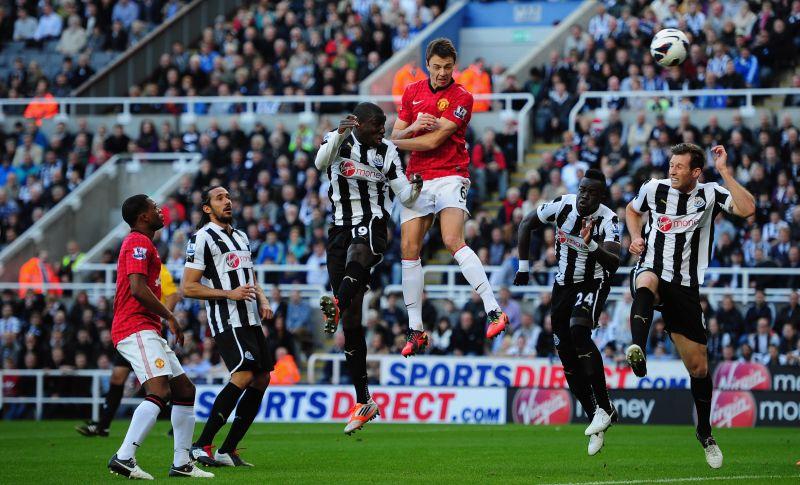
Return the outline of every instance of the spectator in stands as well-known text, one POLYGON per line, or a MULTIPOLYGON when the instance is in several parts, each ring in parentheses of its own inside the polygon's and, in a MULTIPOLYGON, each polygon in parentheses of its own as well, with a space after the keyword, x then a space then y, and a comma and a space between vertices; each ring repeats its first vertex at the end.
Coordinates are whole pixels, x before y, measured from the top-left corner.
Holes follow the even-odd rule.
POLYGON ((46 79, 40 78, 36 83, 36 88, 34 96, 32 100, 25 109, 23 115, 25 118, 34 119, 37 126, 41 126, 42 119, 48 119, 54 117, 58 112, 58 105, 51 101, 54 97, 49 91, 49 84, 46 79))
POLYGON ((61 34, 56 50, 62 54, 72 56, 77 55, 83 50, 87 43, 88 35, 86 30, 82 26, 80 17, 76 15, 69 16, 68 27, 61 34))
MULTIPOLYGON (((474 62, 467 67, 461 74, 458 80, 464 87, 468 91, 474 95, 488 94, 492 93, 491 78, 485 67, 485 62, 483 58, 476 58, 474 62)), ((489 100, 474 99, 473 104, 473 112, 482 112, 487 111, 491 108, 491 104, 489 100)))
POLYGON ((111 29, 108 35, 104 40, 103 50, 107 50, 119 52, 125 51, 128 47, 128 35, 123 24, 118 20, 113 22, 111 29))
POLYGON ((20 288, 19 293, 21 299, 30 291, 36 294, 43 294, 45 287, 50 295, 62 296, 62 291, 59 284, 59 280, 55 271, 48 261, 48 253, 42 250, 35 256, 26 261, 21 267, 19 271, 19 283, 26 286, 20 288))
POLYGON ((140 10, 138 5, 135 1, 129 0, 117 0, 117 1, 112 10, 111 19, 114 22, 120 22, 125 29, 129 29, 131 26, 139 17, 140 10))
POLYGON ((13 41, 23 41, 30 42, 34 40, 38 27, 38 22, 36 18, 30 16, 28 12, 25 8, 20 8, 17 12, 17 18, 14 25, 13 41))
MULTIPOLYGON (((757 289, 755 293, 754 302, 749 306, 744 319, 746 333, 751 333, 755 331, 759 319, 766 319, 768 323, 774 321, 774 313, 772 305, 767 303, 765 293, 763 289, 757 289)), ((766 351, 766 347, 764 347, 763 351, 766 351)))
POLYGON ((103 149, 110 154, 114 155, 126 152, 128 151, 130 141, 130 137, 125 134, 123 126, 119 124, 115 124, 113 128, 113 133, 103 141, 103 149))
POLYGON ((484 355, 484 334, 483 329, 475 325, 472 313, 465 311, 460 314, 458 325, 454 330, 451 338, 454 354, 461 356, 479 356, 484 355))
POLYGON ((754 360, 765 363, 769 360, 769 347, 781 345, 779 336, 772 332, 769 318, 763 317, 758 319, 756 331, 751 333, 747 337, 747 344, 752 350, 754 360))
POLYGON ((496 136, 494 131, 490 129, 484 132, 480 142, 473 147, 472 152, 471 168, 476 169, 471 171, 471 175, 479 192, 479 196, 481 200, 486 200, 488 194, 492 192, 497 191, 501 196, 506 193, 508 182, 508 177, 507 166, 504 154, 500 148, 496 143, 496 136))

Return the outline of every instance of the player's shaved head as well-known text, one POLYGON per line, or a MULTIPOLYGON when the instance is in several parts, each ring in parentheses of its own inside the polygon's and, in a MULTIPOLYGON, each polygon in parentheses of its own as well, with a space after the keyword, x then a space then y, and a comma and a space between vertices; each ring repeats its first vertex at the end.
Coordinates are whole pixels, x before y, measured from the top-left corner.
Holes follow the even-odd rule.
POLYGON ((132 228, 137 224, 138 219, 141 214, 146 213, 149 208, 148 196, 144 194, 137 194, 126 199, 123 203, 121 212, 124 221, 132 228))
POLYGON ((377 105, 373 103, 369 102, 362 102, 357 105, 354 110, 353 113, 357 118, 359 122, 366 122, 370 120, 378 119, 385 116, 383 110, 377 105))

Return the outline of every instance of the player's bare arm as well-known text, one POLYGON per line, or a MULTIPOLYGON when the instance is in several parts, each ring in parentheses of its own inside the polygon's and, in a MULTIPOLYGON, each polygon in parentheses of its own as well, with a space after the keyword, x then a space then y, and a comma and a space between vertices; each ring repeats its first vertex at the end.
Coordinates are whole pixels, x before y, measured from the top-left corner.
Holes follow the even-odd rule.
POLYGON ((519 286, 528 284, 530 276, 529 271, 529 252, 532 232, 538 229, 544 225, 539 218, 536 210, 533 210, 525 216, 520 224, 518 231, 518 243, 519 269, 514 278, 514 285, 519 286))
POLYGON ((417 137, 405 139, 399 139, 394 141, 395 145, 400 149, 408 151, 427 151, 437 148, 452 135, 457 131, 458 125, 449 119, 442 117, 437 120, 438 128, 423 135, 417 137))
POLYGON ((589 248, 589 252, 594 256, 599 264, 610 273, 614 275, 620 264, 620 258, 619 256, 621 247, 620 243, 612 241, 606 241, 601 244, 598 244, 590 239, 594 222, 593 218, 586 218, 581 229, 580 234, 589 248))
POLYGON ((433 115, 426 113, 420 113, 415 121, 410 124, 400 119, 396 120, 391 134, 391 138, 393 141, 407 139, 413 137, 415 133, 422 131, 426 131, 434 129, 438 126, 439 120, 433 115))
POLYGON ((643 214, 637 211, 633 206, 633 201, 626 206, 626 215, 625 224, 631 238, 631 242, 629 250, 631 253, 638 256, 642 254, 645 248, 645 241, 641 236, 641 232, 643 224, 643 214))
POLYGON ((171 311, 165 307, 148 286, 145 275, 137 273, 128 274, 130 287, 131 295, 148 310, 156 314, 160 317, 167 321, 171 333, 176 336, 177 343, 182 345, 183 341, 183 334, 180 326, 171 311))
POLYGON ((209 300, 228 299, 238 301, 255 301, 257 296, 257 291, 255 286, 251 284, 242 285, 235 289, 230 291, 226 290, 216 289, 203 285, 200 281, 204 271, 190 268, 184 268, 183 276, 181 286, 182 293, 189 298, 205 300, 209 300))
POLYGON ((733 176, 730 169, 727 164, 727 152, 723 146, 719 145, 711 149, 716 169, 722 178, 724 182, 725 187, 730 191, 732 199, 732 213, 740 217, 746 218, 755 213, 755 205, 754 196, 747 191, 733 176))
POLYGON ((273 314, 270 303, 263 289, 260 285, 256 284, 255 287, 257 291, 257 295, 259 310, 259 315, 262 320, 268 320, 272 318, 273 314))
POLYGON ((358 127, 358 120, 355 115, 349 114, 340 121, 338 128, 330 137, 323 141, 317 153, 315 160, 315 165, 320 172, 325 170, 335 161, 339 148, 344 140, 348 137, 354 128, 358 127))

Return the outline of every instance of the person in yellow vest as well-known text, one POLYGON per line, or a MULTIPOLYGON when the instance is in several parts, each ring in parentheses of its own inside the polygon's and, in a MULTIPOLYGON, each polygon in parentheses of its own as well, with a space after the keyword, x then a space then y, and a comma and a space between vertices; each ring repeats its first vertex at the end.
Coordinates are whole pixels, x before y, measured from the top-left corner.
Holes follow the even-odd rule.
MULTIPOLYGON (((124 385, 132 369, 127 360, 115 350, 112 373, 109 383, 109 389, 105 397, 105 401, 101 408, 100 421, 89 421, 82 425, 76 426, 76 431, 84 436, 91 437, 95 436, 108 437, 111 423, 120 405, 124 390, 124 385)), ((162 263, 159 277, 161 288, 161 301, 170 312, 174 311, 177 304, 180 300, 180 294, 172 276, 166 266, 162 263)))
MULTIPOLYGON (((395 75, 392 88, 392 95, 398 98, 402 96, 406 86, 413 83, 427 78, 425 72, 421 69, 417 60, 413 60, 400 68, 395 75)), ((400 105, 399 101, 396 104, 399 110, 400 105)))
MULTIPOLYGON (((492 90, 490 74, 484 68, 484 60, 478 57, 460 76, 457 82, 461 83, 465 89, 474 95, 485 94, 491 94, 492 90)), ((473 105, 473 112, 484 112, 489 110, 491 105, 489 100, 475 98, 473 105)))

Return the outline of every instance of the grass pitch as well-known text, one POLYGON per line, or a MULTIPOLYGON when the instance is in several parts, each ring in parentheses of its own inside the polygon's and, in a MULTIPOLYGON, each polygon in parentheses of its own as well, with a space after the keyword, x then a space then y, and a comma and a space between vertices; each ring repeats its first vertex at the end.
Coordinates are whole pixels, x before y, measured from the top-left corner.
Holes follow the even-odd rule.
MULTIPOLYGON (((587 456, 583 425, 559 426, 520 426, 394 425, 373 422, 350 438, 342 434, 343 424, 254 424, 243 443, 242 456, 257 466, 251 469, 208 469, 216 473, 215 484, 239 484, 447 483, 453 485, 466 483, 537 484, 568 483, 739 483, 800 484, 800 470, 795 464, 800 458, 800 429, 792 428, 723 429, 714 431, 725 457, 722 470, 712 470, 706 465, 702 450, 690 426, 615 426, 606 434, 606 446, 596 457, 587 456)), ((119 445, 129 422, 120 420, 115 421, 109 438, 84 438, 73 431, 76 422, 55 421, 35 422, 0 422, 0 452, 6 461, 0 468, 0 485, 57 483, 61 484, 127 483, 123 478, 110 475, 105 465, 119 445)), ((169 423, 160 420, 138 453, 138 463, 158 480, 166 480, 172 457, 172 439, 166 436, 169 423)), ((217 440, 221 443, 227 426, 217 440)))

